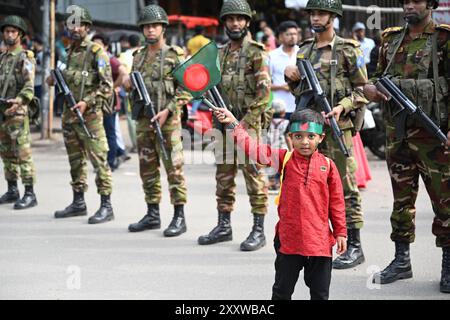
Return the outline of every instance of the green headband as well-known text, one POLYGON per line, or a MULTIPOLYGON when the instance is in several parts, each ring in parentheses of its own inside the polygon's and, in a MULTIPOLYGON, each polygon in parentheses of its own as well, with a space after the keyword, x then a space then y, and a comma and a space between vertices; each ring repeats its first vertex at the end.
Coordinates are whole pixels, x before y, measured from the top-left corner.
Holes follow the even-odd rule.
POLYGON ((308 132, 317 134, 321 135, 323 132, 323 126, 324 125, 313 122, 302 123, 300 122, 292 122, 290 126, 290 131, 291 133, 298 132, 308 132))

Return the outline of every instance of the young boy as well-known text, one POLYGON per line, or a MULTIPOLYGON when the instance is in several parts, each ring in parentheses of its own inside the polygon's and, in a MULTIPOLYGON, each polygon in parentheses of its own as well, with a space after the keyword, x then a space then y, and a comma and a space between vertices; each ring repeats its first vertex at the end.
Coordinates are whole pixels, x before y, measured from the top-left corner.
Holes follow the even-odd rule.
POLYGON ((305 284, 309 287, 312 300, 327 300, 329 296, 329 288, 331 279, 332 261, 332 248, 337 242, 337 254, 341 256, 346 250, 346 238, 347 234, 345 214, 345 205, 341 180, 336 166, 333 161, 318 152, 317 148, 325 136, 323 132, 324 119, 322 115, 309 109, 294 112, 290 118, 289 136, 292 140, 293 148, 292 154, 282 149, 274 149, 267 145, 259 145, 249 137, 245 130, 227 109, 217 109, 214 113, 218 120, 234 131, 233 135, 238 144, 249 157, 264 165, 275 166, 281 175, 281 184, 278 202, 279 221, 276 226, 276 232, 274 244, 277 256, 275 263, 275 282, 273 286, 272 295, 273 300, 290 300, 301 270, 305 269, 305 284), (331 221, 332 230, 329 225, 331 221))
MULTIPOLYGON (((272 103, 272 107, 274 111, 273 119, 272 119, 268 133, 268 144, 274 149, 287 149, 291 150, 292 148, 288 145, 286 137, 288 133, 289 120, 285 119, 286 110, 284 101, 280 99, 274 99, 272 103)), ((268 188, 269 194, 278 194, 280 185, 280 175, 277 169, 270 166, 267 171, 269 178, 269 186, 268 188)))

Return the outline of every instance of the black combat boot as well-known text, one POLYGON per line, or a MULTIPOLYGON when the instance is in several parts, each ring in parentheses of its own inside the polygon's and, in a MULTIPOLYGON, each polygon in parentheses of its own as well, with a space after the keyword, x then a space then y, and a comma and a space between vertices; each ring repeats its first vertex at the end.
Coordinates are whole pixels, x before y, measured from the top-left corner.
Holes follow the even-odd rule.
POLYGON ((147 204, 148 208, 147 213, 139 222, 132 224, 129 225, 128 230, 131 232, 138 232, 150 229, 159 229, 161 225, 160 217, 159 204, 147 204))
POLYGON ((444 247, 443 250, 442 267, 441 276, 440 287, 440 291, 443 293, 450 293, 450 247, 444 247))
POLYGON ((17 181, 11 181, 7 180, 8 187, 7 192, 0 197, 0 204, 14 203, 21 198, 20 197, 20 196, 17 184, 17 181))
POLYGON ((163 233, 165 237, 174 237, 186 232, 187 229, 185 221, 184 212, 184 205, 175 205, 174 210, 174 215, 172 220, 167 229, 165 229, 163 233))
POLYGON ((249 235, 245 241, 241 243, 240 248, 241 251, 255 251, 266 245, 266 241, 264 233, 264 215, 260 214, 254 214, 254 223, 251 231, 249 235))
POLYGON ((33 207, 37 205, 37 201, 33 188, 33 186, 25 186, 25 191, 24 195, 22 199, 16 201, 14 205, 14 209, 18 210, 25 209, 33 207))
POLYGON ((95 214, 88 219, 88 223, 91 224, 97 224, 106 222, 110 221, 114 219, 114 215, 112 206, 111 204, 110 195, 101 195, 101 203, 100 207, 95 214))
POLYGON ((373 283, 383 284, 387 284, 401 279, 405 279, 412 278, 413 275, 410 260, 410 252, 409 248, 410 246, 408 242, 395 241, 395 258, 385 269, 380 272, 375 274, 373 279, 373 283))
POLYGON ((199 245, 204 245, 213 244, 218 242, 231 241, 232 239, 232 230, 230 222, 230 213, 220 213, 219 211, 218 224, 208 235, 199 236, 198 241, 199 245))
POLYGON ((362 249, 360 239, 360 229, 348 229, 347 250, 344 254, 338 257, 334 260, 332 264, 334 269, 346 269, 351 268, 360 264, 364 262, 365 258, 362 249))
POLYGON ((56 211, 54 215, 56 219, 57 218, 65 218, 77 216, 82 216, 87 215, 87 207, 84 198, 84 193, 82 192, 78 192, 74 191, 73 198, 73 202, 67 207, 63 210, 56 211))

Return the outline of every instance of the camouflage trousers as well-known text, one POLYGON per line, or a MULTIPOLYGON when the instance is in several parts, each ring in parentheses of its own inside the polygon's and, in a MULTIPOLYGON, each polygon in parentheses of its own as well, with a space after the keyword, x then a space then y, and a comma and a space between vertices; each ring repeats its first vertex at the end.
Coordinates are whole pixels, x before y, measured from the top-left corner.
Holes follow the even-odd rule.
POLYGON ((31 138, 28 117, 21 115, 10 117, 5 117, 4 121, 0 124, 0 154, 4 164, 5 179, 9 181, 17 181, 20 176, 24 185, 32 186, 35 182, 35 169, 32 157, 31 146, 31 138))
POLYGON ((432 204, 434 215, 432 231, 436 238, 436 246, 441 247, 450 247, 450 156, 444 154, 444 149, 436 138, 422 128, 407 129, 407 140, 399 140, 395 138, 395 130, 393 126, 387 126, 387 163, 392 185, 394 200, 391 222, 392 230, 391 237, 392 241, 413 242, 415 238, 415 219, 416 213, 415 202, 417 197, 419 185, 418 180, 420 175, 424 183, 432 204))
POLYGON ((107 159, 108 146, 105 131, 103 125, 103 115, 101 111, 88 111, 83 115, 86 121, 86 125, 90 132, 94 135, 94 139, 90 139, 83 130, 82 126, 78 123, 73 123, 66 118, 74 118, 66 113, 71 112, 66 110, 63 116, 63 125, 62 125, 64 140, 70 164, 71 182, 72 187, 75 192, 86 192, 88 188, 87 179, 87 173, 88 169, 87 162, 88 157, 94 168, 96 175, 96 183, 98 194, 103 195, 110 195, 112 192, 112 177, 111 170, 108 164, 107 159))
POLYGON ((330 127, 325 128, 326 138, 319 146, 319 151, 334 161, 338 169, 342 181, 344 193, 346 212, 346 223, 348 229, 361 229, 363 226, 363 214, 361 206, 361 196, 356 181, 355 174, 357 167, 356 159, 353 156, 353 151, 352 130, 343 130, 345 144, 350 154, 348 158, 343 154, 338 145, 333 138, 330 127))
POLYGON ((169 187, 171 204, 176 205, 187 203, 187 192, 183 169, 184 161, 183 148, 181 136, 181 120, 179 114, 176 113, 168 118, 162 129, 165 142, 165 147, 169 157, 169 161, 165 160, 163 155, 154 129, 148 117, 142 117, 138 119, 136 128, 137 142, 139 157, 140 174, 142 181, 145 194, 145 201, 150 204, 159 204, 161 200, 160 159, 161 159, 165 168, 167 175, 169 187))
MULTIPOLYGON (((265 176, 264 171, 260 165, 256 165, 259 172, 257 173, 242 150, 235 145, 230 133, 222 136, 215 140, 216 176, 216 188, 217 210, 222 213, 231 213, 234 208, 236 189, 235 176, 236 178, 238 167, 242 170, 246 184, 247 193, 250 199, 251 209, 251 214, 267 214, 268 206, 268 188, 265 176)), ((259 130, 248 130, 249 135, 255 139, 260 139, 260 135, 259 130)))

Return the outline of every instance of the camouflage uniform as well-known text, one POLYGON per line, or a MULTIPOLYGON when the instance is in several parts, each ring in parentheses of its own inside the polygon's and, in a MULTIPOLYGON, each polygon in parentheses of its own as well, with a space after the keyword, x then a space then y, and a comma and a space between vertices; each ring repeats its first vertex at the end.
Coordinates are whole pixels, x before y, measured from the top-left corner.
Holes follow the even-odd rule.
MULTIPOLYGON (((222 75, 221 92, 227 106, 234 114, 248 129, 249 135, 255 139, 260 140, 262 127, 267 128, 271 121, 273 110, 269 104, 271 80, 269 73, 268 56, 264 49, 264 46, 247 38, 248 26, 252 18, 252 11, 246 0, 230 0, 223 3, 220 14, 220 18, 226 25, 226 32, 231 41, 219 51, 222 75), (238 30, 230 30, 227 25, 228 16, 237 16, 245 18, 246 25, 238 30), (232 50, 232 45, 237 48, 232 50)), ((251 251, 258 250, 266 244, 266 239, 264 233, 264 219, 267 212, 267 187, 265 177, 262 170, 258 170, 256 164, 250 163, 242 150, 236 150, 236 146, 230 138, 230 133, 225 130, 223 135, 216 140, 216 192, 218 213, 219 217, 218 224, 209 234, 200 236, 197 241, 201 245, 213 244, 219 242, 232 240, 232 230, 230 222, 230 215, 233 210, 236 186, 235 181, 238 167, 242 168, 253 214, 253 227, 248 237, 240 245, 240 251, 251 251)), ((220 124, 219 129, 224 128, 220 124)))
POLYGON ((137 140, 140 165, 140 173, 145 194, 145 199, 148 204, 159 204, 161 200, 160 165, 160 158, 162 159, 168 178, 171 202, 174 205, 186 204, 187 194, 183 170, 184 159, 181 135, 181 109, 178 100, 183 99, 185 94, 178 86, 171 73, 174 68, 183 61, 184 52, 181 48, 174 46, 166 46, 154 56, 147 55, 149 47, 144 47, 134 52, 133 71, 141 72, 157 113, 165 109, 169 110, 170 114, 162 129, 165 140, 165 147, 169 157, 168 162, 161 155, 161 149, 149 117, 144 114, 144 108, 136 112, 138 105, 134 104, 132 113, 137 115, 137 140), (163 67, 161 68, 161 56, 164 55, 163 67), (163 73, 161 78, 161 69, 163 73))
MULTIPOLYGON (((367 73, 359 43, 353 40, 345 39, 336 36, 330 44, 318 49, 314 39, 308 39, 301 44, 297 55, 298 59, 310 59, 319 81, 331 104, 331 90, 330 86, 331 74, 332 48, 336 45, 336 60, 337 66, 336 70, 335 93, 332 108, 338 105, 342 105, 344 110, 338 123, 344 135, 345 144, 351 156, 346 158, 333 138, 329 126, 325 131, 327 137, 319 147, 320 151, 332 159, 336 164, 342 179, 346 206, 347 229, 360 229, 363 225, 363 215, 361 205, 361 198, 355 178, 355 173, 357 165, 353 153, 352 137, 354 133, 354 126, 349 114, 362 107, 368 102, 359 88, 367 83, 367 73)), ((306 83, 301 83, 288 81, 294 95, 298 98, 306 88, 306 83)), ((312 105, 309 107, 319 112, 322 111, 319 106, 312 105)))
MULTIPOLYGON (((406 115, 403 122, 404 130, 395 122, 403 116, 397 114, 398 110, 394 102, 384 103, 387 136, 386 155, 393 190, 394 200, 391 222, 392 227, 391 240, 396 241, 410 243, 415 240, 415 203, 418 191, 418 180, 420 175, 424 182, 431 201, 435 216, 431 230, 436 237, 436 246, 441 247, 450 247, 450 156, 444 154, 444 149, 437 138, 431 134, 416 120, 406 115)), ((449 127, 449 116, 450 104, 448 98, 450 78, 450 25, 437 25, 432 20, 419 37, 413 39, 408 33, 404 34, 404 28, 396 27, 385 30, 383 34, 378 67, 376 76, 380 76, 388 66, 388 61, 393 60, 388 72, 393 78, 393 82, 397 84, 405 95, 415 103, 423 108, 426 114, 439 124, 443 132, 447 134, 449 127), (435 88, 433 70, 433 35, 437 36, 437 81, 439 86, 435 88), (398 43, 399 47, 395 54, 395 48, 398 43)))
POLYGON ((162 159, 168 178, 171 202, 174 206, 174 214, 172 220, 163 233, 165 237, 173 237, 178 236, 187 231, 184 210, 187 194, 183 170, 184 159, 181 135, 181 103, 185 100, 190 100, 191 96, 180 88, 173 76, 172 72, 178 64, 182 63, 184 58, 184 52, 180 47, 166 45, 164 39, 165 30, 169 22, 167 14, 163 8, 157 5, 149 5, 142 10, 137 24, 143 32, 145 26, 150 25, 162 31, 157 38, 147 38, 148 45, 138 50, 134 54, 132 70, 141 74, 147 90, 153 103, 155 116, 162 111, 168 110, 168 116, 161 129, 168 158, 161 157, 162 151, 157 135, 146 108, 138 98, 136 90, 132 92, 132 109, 133 119, 137 121, 137 142, 140 164, 140 172, 148 208, 147 213, 139 222, 129 225, 128 230, 132 232, 138 232, 150 229, 160 229, 161 223, 159 205, 161 198, 160 167, 160 157, 162 159))
MULTIPOLYGON (((245 40, 239 50, 230 51, 230 44, 220 49, 219 54, 221 63, 222 77, 221 87, 223 96, 232 107, 232 112, 248 126, 250 136, 260 139, 261 131, 261 118, 269 102, 270 88, 270 78, 268 66, 268 56, 262 45, 251 40, 245 40), (245 61, 245 71, 241 73, 240 61, 245 61)), ((226 136, 217 140, 216 155, 217 168, 216 173, 217 188, 216 193, 219 212, 232 212, 235 199, 235 178, 238 166, 242 169, 246 183, 248 193, 253 214, 267 214, 267 187, 264 174, 261 169, 257 175, 240 149, 237 153, 236 148, 226 148, 226 136), (245 159, 245 164, 240 163, 238 159, 245 159), (226 160, 233 159, 232 163, 226 160)))
POLYGON ((0 90, 3 90, 6 79, 12 67, 13 60, 18 59, 14 69, 4 96, 2 98, 12 99, 18 98, 23 102, 14 116, 6 116, 4 113, 10 106, 6 104, 0 104, 0 154, 4 163, 5 180, 10 181, 17 181, 19 178, 19 169, 22 181, 25 186, 32 186, 35 182, 35 170, 31 152, 31 139, 27 106, 33 98, 34 94, 35 60, 32 51, 25 51, 20 47, 12 52, 5 52, 0 55, 0 90))
POLYGON ((87 103, 87 108, 83 115, 88 129, 94 135, 94 139, 90 139, 83 130, 74 112, 65 105, 62 117, 62 125, 64 140, 69 159, 72 180, 71 184, 74 192, 82 193, 87 191, 87 158, 89 158, 95 168, 97 189, 100 195, 110 195, 112 191, 112 180, 111 171, 107 161, 108 146, 103 124, 103 115, 102 106, 109 103, 112 95, 112 73, 108 55, 99 45, 84 38, 79 47, 70 46, 67 62, 67 67, 63 72, 64 77, 76 101, 83 101, 87 103), (80 92, 83 79, 83 66, 85 57, 87 61, 87 73, 85 82, 84 93, 80 92))

